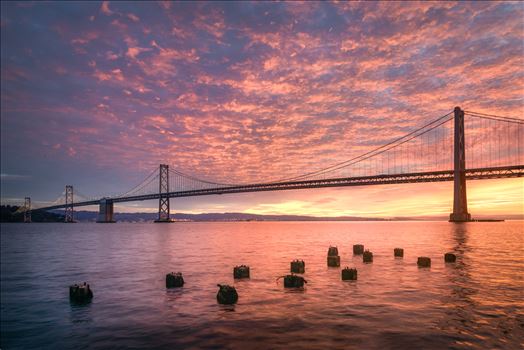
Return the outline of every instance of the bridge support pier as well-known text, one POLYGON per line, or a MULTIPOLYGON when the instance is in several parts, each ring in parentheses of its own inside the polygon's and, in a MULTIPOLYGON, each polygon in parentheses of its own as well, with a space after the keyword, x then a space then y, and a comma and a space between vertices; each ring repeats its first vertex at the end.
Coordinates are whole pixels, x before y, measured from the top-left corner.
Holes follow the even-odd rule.
POLYGON ((160 164, 159 175, 159 192, 160 196, 159 201, 159 212, 158 219, 153 222, 157 223, 168 223, 172 222, 170 218, 170 208, 169 187, 169 165, 165 164, 160 164))
POLYGON ((454 194, 453 211, 450 215, 449 222, 464 222, 471 221, 471 216, 468 212, 467 207, 466 184, 466 177, 465 172, 466 168, 465 163, 464 112, 459 107, 455 107, 454 112, 454 194))
POLYGON ((115 223, 114 219, 113 218, 114 208, 113 201, 109 199, 101 199, 99 205, 99 213, 97 223, 115 223))

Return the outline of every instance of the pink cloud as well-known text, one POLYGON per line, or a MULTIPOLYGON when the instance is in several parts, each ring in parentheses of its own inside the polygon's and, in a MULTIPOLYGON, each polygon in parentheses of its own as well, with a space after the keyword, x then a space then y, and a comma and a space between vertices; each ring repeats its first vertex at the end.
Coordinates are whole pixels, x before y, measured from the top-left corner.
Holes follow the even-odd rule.
MULTIPOLYGON (((100 167, 130 168, 139 160, 145 169, 166 161, 193 174, 218 181, 255 182, 301 174, 349 159, 394 139, 451 110, 455 105, 506 115, 522 116, 523 67, 524 61, 520 47, 522 7, 514 5, 515 11, 500 18, 498 3, 298 3, 284 3, 279 11, 276 5, 254 15, 242 8, 233 6, 240 16, 220 4, 196 3, 193 7, 170 2, 150 5, 151 14, 120 4, 103 2, 99 12, 114 17, 76 23, 65 20, 49 25, 59 44, 65 43, 69 49, 53 59, 61 62, 45 65, 59 82, 37 95, 27 87, 27 81, 53 81, 36 65, 22 66, 22 59, 2 66, 2 78, 17 90, 2 96, 2 110, 11 113, 5 118, 14 124, 20 111, 45 113, 42 119, 55 121, 57 129, 46 129, 46 139, 59 138, 61 144, 73 147, 77 159, 88 159, 100 167), (61 136, 62 125, 79 132, 61 136), (59 97, 52 95, 53 87, 61 91, 59 97), (15 101, 31 101, 27 106, 15 101)), ((333 177, 392 171, 407 164, 392 164, 394 155, 407 157, 413 161, 412 169, 423 170, 449 167, 450 145, 432 134, 429 139, 417 140, 372 160, 332 172, 333 177), (427 146, 438 163, 433 164, 423 157, 427 146)), ((481 150, 482 134, 480 128, 471 130, 469 148, 481 150)), ((33 57, 24 52, 23 57, 32 60, 39 47, 33 47, 33 57)), ((447 124, 438 131, 443 135, 451 131, 447 124)), ((38 140, 38 131, 28 130, 38 140)), ((258 3, 248 4, 257 10, 258 3)))
POLYGON ((140 20, 140 18, 134 14, 133 13, 129 13, 128 12, 127 17, 130 19, 134 22, 139 22, 140 20))
POLYGON ((109 60, 115 60, 119 58, 119 55, 111 51, 107 51, 109 52, 106 52, 106 58, 109 60))
POLYGON ((109 7, 109 2, 107 1, 103 1, 100 10, 101 12, 106 15, 109 16, 113 14, 113 10, 112 12, 109 7))
POLYGON ((77 154, 76 150, 72 147, 68 147, 68 151, 67 151, 69 156, 72 157, 73 157, 77 154))
POLYGON ((96 39, 100 36, 100 33, 95 31, 92 31, 84 33, 82 35, 71 40, 72 45, 73 44, 77 44, 84 45, 96 39))

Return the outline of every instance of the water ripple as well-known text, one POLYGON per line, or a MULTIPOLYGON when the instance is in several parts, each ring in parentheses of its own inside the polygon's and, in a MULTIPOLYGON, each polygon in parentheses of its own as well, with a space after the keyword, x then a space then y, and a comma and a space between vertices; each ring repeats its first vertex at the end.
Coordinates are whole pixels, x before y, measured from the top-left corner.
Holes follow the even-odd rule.
POLYGON ((167 225, 117 223, 113 225, 73 224, 1 224, 1 349, 56 349, 60 348, 91 349, 121 348, 196 349, 346 349, 350 348, 381 349, 423 348, 428 349, 522 349, 524 336, 523 222, 453 224, 442 222, 356 222, 272 223, 253 222, 249 223, 186 223, 167 225), (297 258, 306 260, 306 288, 298 290, 285 290, 277 277, 288 273, 290 261, 297 258), (340 281, 340 268, 327 268, 326 263, 327 247, 337 245, 341 255, 341 265, 358 268, 358 281, 340 281), (88 305, 70 305, 68 298, 68 284, 89 281, 96 296, 88 305), (217 283, 235 284, 240 300, 233 306, 221 306, 216 303, 217 283), (165 290, 165 273, 182 270, 186 283, 183 289, 165 290), (352 244, 361 243, 374 252, 373 264, 363 264, 361 256, 352 255, 352 244), (239 264, 250 264, 252 279, 234 282, 231 268, 239 264), (432 260, 432 268, 417 268, 417 256, 429 256, 432 260), (455 252, 457 263, 447 265, 442 257, 445 252, 455 252), (394 247, 403 247, 405 254, 403 259, 393 258, 394 247))

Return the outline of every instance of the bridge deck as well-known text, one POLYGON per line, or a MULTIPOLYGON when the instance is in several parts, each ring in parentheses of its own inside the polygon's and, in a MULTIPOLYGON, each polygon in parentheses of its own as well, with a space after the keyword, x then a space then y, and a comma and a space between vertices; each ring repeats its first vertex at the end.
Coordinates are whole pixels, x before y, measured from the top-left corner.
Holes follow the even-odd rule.
MULTIPOLYGON (((269 191, 275 191, 301 189, 329 187, 360 186, 393 184, 433 182, 453 181, 453 170, 442 171, 411 173, 388 175, 385 174, 381 175, 358 177, 323 179, 273 183, 264 183, 236 186, 222 187, 172 192, 168 193, 169 198, 210 195, 231 194, 235 193, 269 191)), ((466 180, 474 180, 519 177, 524 177, 524 165, 513 166, 471 169, 466 169, 466 180)), ((159 193, 115 198, 105 198, 115 203, 159 199, 161 195, 159 193)), ((73 203, 74 207, 93 205, 98 205, 100 200, 93 200, 73 203)), ((65 208, 65 204, 57 205, 40 208, 33 210, 48 210, 65 208)))

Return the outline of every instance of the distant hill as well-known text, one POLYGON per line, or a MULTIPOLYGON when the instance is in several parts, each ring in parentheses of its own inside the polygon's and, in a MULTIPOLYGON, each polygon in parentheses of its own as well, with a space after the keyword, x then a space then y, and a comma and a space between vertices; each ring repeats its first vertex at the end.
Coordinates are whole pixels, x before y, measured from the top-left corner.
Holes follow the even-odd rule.
MULTIPOLYGON (((328 221, 386 221, 390 219, 380 219, 348 216, 336 217, 321 217, 294 215, 263 215, 244 213, 210 213, 194 214, 174 213, 169 216, 174 220, 187 221, 328 221)), ((157 219, 158 213, 115 213, 114 216, 115 221, 125 221, 129 222, 146 221, 153 221, 157 219)), ((75 211, 75 220, 80 221, 90 221, 95 222, 98 217, 98 213, 89 211, 75 211)), ((54 211, 58 213, 63 213, 60 211, 54 211)))
MULTIPOLYGON (((400 217, 384 218, 373 218, 353 216, 325 217, 321 217, 301 215, 262 215, 246 213, 207 213, 195 214, 173 213, 170 215, 173 220, 194 221, 199 221, 203 222, 208 221, 416 221, 427 220, 446 221, 449 216, 400 217)), ((113 218, 117 221, 137 222, 146 221, 153 221, 157 219, 158 213, 115 213, 113 218)), ((98 213, 87 211, 77 211, 74 218, 79 221, 96 221, 98 213)), ((524 220, 524 215, 502 215, 492 216, 480 215, 473 218, 485 219, 488 218, 495 219, 524 220)))
MULTIPOLYGON (((206 222, 211 221, 314 221, 413 221, 430 220, 443 221, 447 220, 447 216, 400 217, 384 218, 372 218, 353 216, 327 217, 320 217, 301 215, 263 215, 244 213, 206 213, 196 214, 174 213, 170 215, 173 220, 186 221, 206 222)), ((156 220, 159 214, 155 213, 150 213, 114 213, 114 219, 118 222, 148 222, 156 220)), ((63 221, 64 217, 63 211, 59 210, 55 210, 47 213, 33 211, 32 216, 33 221, 38 222, 48 222, 63 221)), ((23 221, 23 214, 11 214, 19 208, 15 206, 2 206, 2 222, 19 222, 23 221)), ((85 222, 96 222, 98 218, 98 213, 93 211, 75 211, 74 217, 76 221, 85 222)), ((502 215, 492 216, 480 215, 473 217, 477 219, 491 219, 524 220, 524 215, 502 215)))

